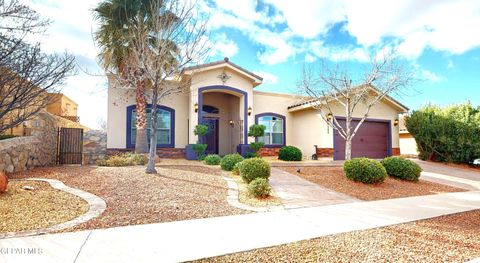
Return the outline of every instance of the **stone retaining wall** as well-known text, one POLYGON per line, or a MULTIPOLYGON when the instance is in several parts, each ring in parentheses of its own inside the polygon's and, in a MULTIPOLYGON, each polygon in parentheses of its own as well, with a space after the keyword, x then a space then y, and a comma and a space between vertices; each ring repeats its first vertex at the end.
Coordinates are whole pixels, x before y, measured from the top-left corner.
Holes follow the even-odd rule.
POLYGON ((57 125, 55 119, 48 112, 40 112, 31 120, 33 124, 32 131, 32 136, 24 137, 18 137, 4 140, 0 140, 0 170, 9 173, 27 170, 36 166, 47 166, 56 164, 57 150, 57 125))
POLYGON ((91 130, 84 133, 83 140, 83 164, 96 164, 97 160, 104 159, 107 154, 107 148, 106 150, 107 140, 107 135, 105 131, 97 130, 91 130))

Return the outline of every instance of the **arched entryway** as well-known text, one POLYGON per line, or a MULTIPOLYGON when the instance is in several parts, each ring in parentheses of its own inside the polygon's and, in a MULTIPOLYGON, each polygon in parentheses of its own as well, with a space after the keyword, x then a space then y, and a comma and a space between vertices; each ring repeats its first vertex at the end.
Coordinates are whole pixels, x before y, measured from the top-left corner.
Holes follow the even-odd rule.
POLYGON ((247 116, 246 112, 248 103, 248 96, 246 92, 227 86, 211 86, 207 87, 199 88, 198 105, 198 123, 209 126, 209 134, 200 140, 204 143, 208 144, 207 152, 223 155, 236 152, 237 146, 247 141, 247 130, 243 127, 247 127, 247 116))

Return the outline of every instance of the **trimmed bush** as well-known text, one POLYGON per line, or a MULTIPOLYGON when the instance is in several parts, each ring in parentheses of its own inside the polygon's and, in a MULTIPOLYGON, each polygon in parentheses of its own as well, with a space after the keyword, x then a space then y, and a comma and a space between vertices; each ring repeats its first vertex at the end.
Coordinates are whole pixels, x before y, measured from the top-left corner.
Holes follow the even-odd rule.
POLYGON ((206 156, 204 160, 204 163, 208 165, 219 165, 221 161, 221 157, 218 155, 214 154, 210 154, 206 156))
POLYGON ((249 184, 247 188, 248 192, 248 194, 257 198, 264 198, 269 196, 272 190, 270 185, 269 184, 267 179, 263 178, 257 178, 252 181, 249 184))
POLYGON ((302 153, 300 149, 296 147, 292 146, 283 146, 279 151, 278 157, 280 160, 289 161, 301 161, 302 159, 302 153))
POLYGON ((232 174, 237 175, 239 175, 240 174, 239 169, 239 165, 242 163, 240 162, 235 164, 233 169, 232 170, 232 174))
POLYGON ((480 107, 473 107, 470 102, 466 103, 453 105, 442 108, 434 105, 428 105, 418 110, 413 112, 410 116, 405 118, 405 124, 408 130, 415 139, 419 153, 419 158, 423 160, 430 160, 442 162, 471 163, 475 159, 480 157, 480 107))
POLYGON ((222 159, 220 163, 222 171, 223 170, 228 171, 232 171, 235 165, 236 164, 243 161, 244 159, 242 156, 237 153, 233 154, 231 154, 225 155, 222 159))
POLYGON ((378 161, 366 158, 355 158, 350 160, 346 161, 343 167, 346 177, 351 180, 368 184, 374 184, 383 183, 387 176, 386 170, 380 162, 378 161))
POLYGON ((253 152, 247 152, 245 155, 245 159, 256 158, 256 157, 260 157, 257 153, 253 152))
POLYGON ((239 169, 240 175, 245 182, 249 183, 255 179, 258 178, 263 178, 268 179, 270 175, 270 166, 268 162, 260 158, 250 158, 252 159, 247 159, 243 161, 239 165, 239 169))
POLYGON ((122 154, 116 155, 111 156, 106 159, 97 161, 97 165, 100 166, 118 167, 123 166, 128 166, 145 165, 148 161, 148 157, 144 155, 140 154, 132 153, 126 153, 122 154))
POLYGON ((0 134, 0 140, 8 139, 18 137, 14 135, 0 134))
POLYGON ((422 171, 421 167, 413 161, 404 158, 398 157, 387 157, 380 162, 386 169, 388 175, 402 180, 414 181, 418 181, 419 178, 422 171))

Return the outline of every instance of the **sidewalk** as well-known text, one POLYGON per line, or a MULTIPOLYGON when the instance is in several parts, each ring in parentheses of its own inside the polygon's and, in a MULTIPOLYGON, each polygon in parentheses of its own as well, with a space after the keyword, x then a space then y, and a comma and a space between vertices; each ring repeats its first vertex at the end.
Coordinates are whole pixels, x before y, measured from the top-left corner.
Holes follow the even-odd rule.
POLYGON ((361 200, 355 198, 332 190, 311 182, 291 173, 272 167, 269 181, 277 196, 282 199, 283 206, 287 209, 320 206, 337 204, 355 202, 360 202, 361 200))
POLYGON ((317 207, 285 210, 281 211, 221 217, 115 228, 31 237, 6 239, 0 240, 1 258, 2 262, 145 262, 177 262, 191 260, 283 244, 327 235, 386 226, 450 214, 480 209, 480 191, 442 194, 367 202, 359 202, 317 207), (16 249, 24 249, 33 248, 42 249, 42 254, 18 255, 5 253, 5 249, 16 249))

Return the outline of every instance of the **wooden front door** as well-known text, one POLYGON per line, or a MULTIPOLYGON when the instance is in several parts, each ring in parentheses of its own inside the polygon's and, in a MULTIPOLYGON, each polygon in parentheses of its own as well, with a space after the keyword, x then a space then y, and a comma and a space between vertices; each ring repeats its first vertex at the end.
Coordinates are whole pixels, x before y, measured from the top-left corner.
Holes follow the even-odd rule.
POLYGON ((204 141, 208 146, 206 152, 208 154, 218 154, 219 152, 219 119, 217 118, 204 118, 203 120, 203 124, 208 126, 209 130, 206 136, 205 137, 205 141, 204 141))

